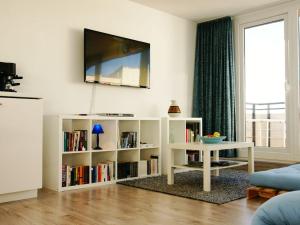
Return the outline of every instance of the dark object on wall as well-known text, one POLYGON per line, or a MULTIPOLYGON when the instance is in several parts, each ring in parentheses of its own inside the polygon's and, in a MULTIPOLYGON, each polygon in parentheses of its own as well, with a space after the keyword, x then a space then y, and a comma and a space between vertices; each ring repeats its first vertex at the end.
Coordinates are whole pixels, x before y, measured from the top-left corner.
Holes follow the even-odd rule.
POLYGON ((18 79, 22 79, 24 78, 17 75, 16 74, 16 64, 14 63, 10 63, 0 62, 0 91, 12 92, 16 92, 15 90, 10 87, 15 86, 19 86, 20 84, 21 83, 17 83, 13 80, 18 79))
MULTIPOLYGON (((236 136, 235 111, 235 76, 234 59, 233 55, 234 51, 233 41, 232 22, 230 17, 223 18, 198 24, 197 28, 196 51, 194 85, 193 108, 193 117, 203 117, 203 134, 206 135, 214 132, 215 131, 220 131, 222 135, 227 136, 227 141, 235 141, 236 136)), ((237 155, 235 150, 229 150, 227 151, 222 151, 221 156, 226 157, 233 157, 237 155)))
POLYGON ((87 29, 84 29, 84 81, 90 83, 96 83, 119 86, 126 86, 144 88, 150 88, 150 44, 109 34, 108 34, 87 29))

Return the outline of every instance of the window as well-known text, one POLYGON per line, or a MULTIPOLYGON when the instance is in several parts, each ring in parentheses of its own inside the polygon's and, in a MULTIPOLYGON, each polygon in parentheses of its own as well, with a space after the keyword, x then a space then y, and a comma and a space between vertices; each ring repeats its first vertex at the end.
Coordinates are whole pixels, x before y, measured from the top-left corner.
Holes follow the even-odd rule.
POLYGON ((245 111, 245 137, 246 141, 253 141, 256 147, 273 148, 286 148, 286 91, 285 93, 286 68, 285 21, 282 19, 275 21, 253 25, 244 28, 244 63, 245 111))

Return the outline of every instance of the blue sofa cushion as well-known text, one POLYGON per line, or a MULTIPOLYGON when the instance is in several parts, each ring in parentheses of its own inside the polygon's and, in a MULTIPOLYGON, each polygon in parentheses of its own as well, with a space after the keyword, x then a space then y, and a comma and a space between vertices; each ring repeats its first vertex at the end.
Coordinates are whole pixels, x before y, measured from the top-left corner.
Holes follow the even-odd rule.
POLYGON ((259 207, 253 216, 251 225, 300 225, 300 191, 294 191, 280 195, 279 195, 269 200, 259 207))
POLYGON ((284 190, 288 190, 292 191, 296 190, 300 190, 300 164, 296 164, 287 167, 265 171, 253 173, 250 177, 250 182, 252 185, 264 187, 269 187, 284 190))

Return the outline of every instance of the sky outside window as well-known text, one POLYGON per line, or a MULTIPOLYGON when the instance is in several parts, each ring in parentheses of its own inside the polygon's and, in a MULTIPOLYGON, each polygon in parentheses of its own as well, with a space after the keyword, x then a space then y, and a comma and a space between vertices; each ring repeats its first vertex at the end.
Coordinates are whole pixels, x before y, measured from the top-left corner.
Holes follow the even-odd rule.
POLYGON ((245 29, 245 54, 246 100, 247 103, 262 103, 285 102, 285 51, 284 28, 284 21, 279 21, 245 29))

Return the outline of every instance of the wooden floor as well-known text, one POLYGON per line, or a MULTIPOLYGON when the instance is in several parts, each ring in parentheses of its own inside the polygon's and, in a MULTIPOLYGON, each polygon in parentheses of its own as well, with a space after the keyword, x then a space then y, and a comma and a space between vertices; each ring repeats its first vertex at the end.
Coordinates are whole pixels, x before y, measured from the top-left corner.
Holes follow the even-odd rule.
MULTIPOLYGON (((100 225, 111 225, 115 224, 126 225, 166 225, 170 224, 175 225, 188 225, 192 224, 207 225, 249 225, 253 214, 257 208, 263 201, 259 199, 248 200, 242 199, 221 205, 217 205, 199 201, 144 190, 115 184, 98 188, 84 189, 59 193, 47 190, 40 191, 38 199, 32 199, 15 202, 0 204, 0 225, 100 225)), ((259 169, 264 169, 261 165, 259 169)))

